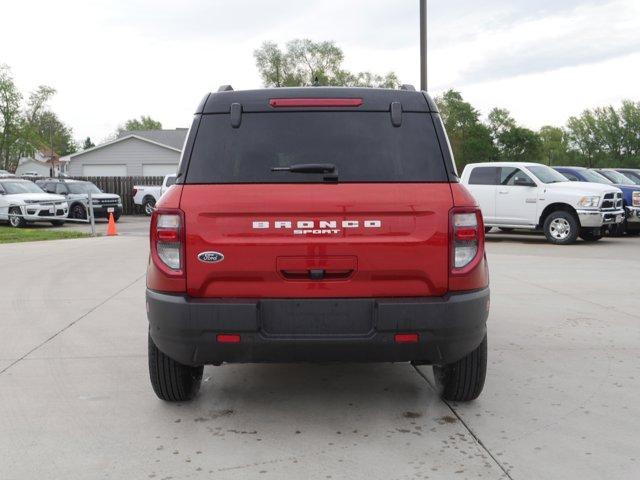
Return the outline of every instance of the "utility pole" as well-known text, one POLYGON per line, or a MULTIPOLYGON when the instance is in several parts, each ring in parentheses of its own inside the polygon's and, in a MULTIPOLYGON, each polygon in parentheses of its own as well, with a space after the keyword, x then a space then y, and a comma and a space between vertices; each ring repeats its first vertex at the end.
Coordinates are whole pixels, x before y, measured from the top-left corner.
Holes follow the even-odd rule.
POLYGON ((50 149, 51 147, 50 154, 50 177, 53 177, 55 169, 54 168, 53 137, 53 125, 52 121, 49 125, 50 141, 50 149))
POLYGON ((420 89, 427 92, 428 83, 427 70, 427 0, 419 0, 420 4, 420 70, 421 74, 420 89))

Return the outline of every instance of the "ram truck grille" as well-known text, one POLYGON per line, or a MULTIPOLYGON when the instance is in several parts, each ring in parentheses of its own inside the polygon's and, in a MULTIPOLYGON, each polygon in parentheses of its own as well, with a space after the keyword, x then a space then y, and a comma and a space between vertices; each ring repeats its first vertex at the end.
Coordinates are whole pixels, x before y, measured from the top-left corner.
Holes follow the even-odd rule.
POLYGON ((621 193, 608 193, 604 195, 604 196, 601 208, 603 210, 616 210, 622 208, 623 204, 622 195, 621 193))

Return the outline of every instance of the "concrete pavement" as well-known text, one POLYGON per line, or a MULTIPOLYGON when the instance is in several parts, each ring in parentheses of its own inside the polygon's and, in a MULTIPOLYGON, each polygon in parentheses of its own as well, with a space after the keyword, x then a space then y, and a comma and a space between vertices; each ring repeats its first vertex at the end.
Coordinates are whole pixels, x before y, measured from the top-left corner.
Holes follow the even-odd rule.
POLYGON ((205 368, 205 381, 198 399, 188 404, 172 405, 157 401, 149 385, 146 361, 146 323, 144 303, 144 276, 148 246, 143 236, 70 240, 0 246, 2 281, 0 298, 0 479, 8 479, 181 478, 252 479, 314 478, 351 479, 476 478, 549 479, 635 479, 640 475, 638 436, 640 429, 640 311, 636 288, 640 281, 640 239, 607 239, 592 245, 580 242, 570 247, 555 247, 534 236, 491 234, 487 243, 493 290, 489 334, 489 372, 485 391, 478 401, 460 405, 442 403, 433 388, 430 368, 415 369, 405 364, 340 365, 229 365, 205 368))

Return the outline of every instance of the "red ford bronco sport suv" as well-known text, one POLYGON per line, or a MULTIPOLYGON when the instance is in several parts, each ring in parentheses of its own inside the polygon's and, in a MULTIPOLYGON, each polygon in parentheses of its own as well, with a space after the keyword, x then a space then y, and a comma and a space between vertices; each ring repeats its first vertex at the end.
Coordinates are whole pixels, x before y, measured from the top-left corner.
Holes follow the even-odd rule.
POLYGON ((483 388, 487 362, 486 322, 489 308, 488 268, 485 255, 483 219, 475 200, 459 182, 445 131, 435 104, 427 94, 406 86, 399 90, 313 87, 236 91, 223 86, 218 92, 207 95, 199 105, 185 144, 176 183, 164 194, 152 216, 146 298, 149 323, 149 365, 151 382, 158 397, 168 401, 187 401, 198 393, 204 365, 251 362, 412 362, 419 365, 433 365, 436 380, 445 399, 462 401, 475 399, 483 388))

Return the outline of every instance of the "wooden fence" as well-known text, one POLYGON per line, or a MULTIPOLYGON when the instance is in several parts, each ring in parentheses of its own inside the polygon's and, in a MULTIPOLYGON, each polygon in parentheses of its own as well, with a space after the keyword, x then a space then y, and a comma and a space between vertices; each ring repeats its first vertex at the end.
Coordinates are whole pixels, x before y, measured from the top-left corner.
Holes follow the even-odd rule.
MULTIPOLYGON (((146 186, 161 185, 164 177, 160 176, 132 176, 127 177, 65 177, 65 179, 85 180, 93 183, 105 193, 114 193, 119 195, 122 200, 124 214, 134 214, 141 213, 140 207, 135 205, 133 201, 133 189, 134 185, 142 185, 146 186)), ((30 180, 36 181, 41 178, 30 178, 30 180)))

